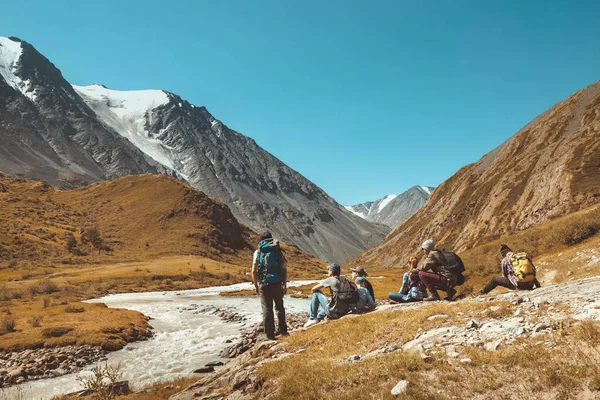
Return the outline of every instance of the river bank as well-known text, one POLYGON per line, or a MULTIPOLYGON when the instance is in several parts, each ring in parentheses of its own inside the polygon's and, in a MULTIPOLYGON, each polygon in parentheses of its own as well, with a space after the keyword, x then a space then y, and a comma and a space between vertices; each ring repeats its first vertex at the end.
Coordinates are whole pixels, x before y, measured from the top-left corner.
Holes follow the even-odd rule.
MULTIPOLYGON (((243 331, 253 328, 261 319, 261 310, 258 297, 230 297, 218 296, 222 292, 248 289, 251 284, 242 283, 233 285, 212 287, 185 291, 118 294, 92 300, 88 303, 104 303, 110 308, 123 308, 140 312, 150 318, 149 323, 152 327, 153 335, 146 341, 130 343, 121 350, 106 354, 106 361, 110 364, 122 363, 123 380, 129 380, 135 388, 147 386, 155 383, 193 376, 193 371, 212 362, 228 362, 219 355, 226 348, 243 339, 243 331), (228 322, 218 315, 223 312, 235 313, 241 317, 228 322)), ((0 390, 0 397, 21 391, 27 399, 48 399, 52 396, 74 392, 80 390, 81 386, 76 380, 77 375, 86 376, 96 362, 83 368, 79 374, 72 373, 56 378, 39 380, 0 390)), ((308 308, 308 299, 286 298, 286 308, 290 314, 305 312, 308 308)), ((311 281, 290 282, 290 287, 305 284, 311 281)))

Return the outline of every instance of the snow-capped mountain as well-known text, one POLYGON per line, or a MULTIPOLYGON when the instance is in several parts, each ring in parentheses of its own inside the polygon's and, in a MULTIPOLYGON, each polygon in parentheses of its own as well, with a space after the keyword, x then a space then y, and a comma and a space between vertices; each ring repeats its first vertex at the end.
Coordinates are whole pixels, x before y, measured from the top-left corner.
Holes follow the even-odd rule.
POLYGON ((394 228, 399 225, 413 214, 424 204, 434 188, 425 186, 415 186, 400 195, 390 194, 381 199, 351 206, 344 206, 347 210, 368 221, 379 223, 394 228))
POLYGON ((332 261, 344 262, 382 240, 388 230, 355 216, 341 206, 321 189, 257 145, 252 139, 230 129, 211 115, 205 107, 196 107, 172 93, 160 90, 126 91, 111 90, 101 85, 73 86, 66 81, 59 70, 29 44, 16 38, 0 38, 0 170, 66 186, 141 173, 167 173, 177 177, 228 205, 237 219, 259 232, 268 229, 283 240, 318 257, 332 261))

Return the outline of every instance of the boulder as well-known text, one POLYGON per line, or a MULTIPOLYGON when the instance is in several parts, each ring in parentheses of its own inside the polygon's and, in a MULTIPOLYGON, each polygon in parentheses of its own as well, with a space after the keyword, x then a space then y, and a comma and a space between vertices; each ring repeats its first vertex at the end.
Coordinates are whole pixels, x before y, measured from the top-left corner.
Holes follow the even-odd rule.
POLYGON ((391 391, 391 395, 397 396, 402 394, 406 392, 408 388, 409 382, 405 380, 400 380, 394 387, 391 391))
POLYGON ((470 330, 471 329, 478 329, 480 325, 479 324, 477 321, 473 320, 469 320, 466 325, 466 329, 470 330))
POLYGON ((214 362, 210 362, 206 364, 205 363, 205 367, 211 367, 222 366, 225 364, 221 361, 212 361, 214 362))
POLYGON ((214 372, 214 367, 212 366, 204 366, 206 367, 202 367, 193 371, 193 373, 198 374, 209 373, 214 372))

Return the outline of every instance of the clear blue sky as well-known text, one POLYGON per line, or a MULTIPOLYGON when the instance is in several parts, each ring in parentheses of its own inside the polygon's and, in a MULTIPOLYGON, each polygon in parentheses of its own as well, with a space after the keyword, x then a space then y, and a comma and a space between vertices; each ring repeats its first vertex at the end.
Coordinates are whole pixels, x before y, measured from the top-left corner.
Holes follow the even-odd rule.
POLYGON ((473 162, 511 136, 536 115, 576 91, 600 79, 600 1, 506 1, 456 0, 334 1, 230 0, 166 1, 32 1, 5 1, 0 16, 0 36, 17 36, 33 44, 61 69, 68 81, 81 85, 100 83, 119 90, 157 88, 174 92, 196 105, 203 105, 230 127, 255 139, 260 145, 324 189, 342 204, 353 204, 404 191, 415 184, 436 186, 465 164, 473 162))

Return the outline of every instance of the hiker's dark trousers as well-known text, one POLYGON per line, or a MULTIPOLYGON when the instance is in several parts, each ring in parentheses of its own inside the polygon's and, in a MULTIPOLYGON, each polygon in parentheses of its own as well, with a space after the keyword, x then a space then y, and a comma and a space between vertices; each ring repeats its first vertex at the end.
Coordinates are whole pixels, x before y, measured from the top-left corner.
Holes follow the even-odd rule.
POLYGON ((278 324, 280 333, 287 333, 287 327, 285 319, 285 312, 283 300, 282 284, 269 284, 267 285, 260 285, 259 292, 262 309, 264 331, 268 338, 274 338, 274 332, 275 328, 274 321, 274 316, 273 305, 277 313, 278 324))
POLYGON ((484 294, 487 294, 498 286, 501 286, 512 290, 516 289, 514 285, 511 283, 509 279, 502 276, 494 276, 484 288, 483 290, 482 290, 484 294))

